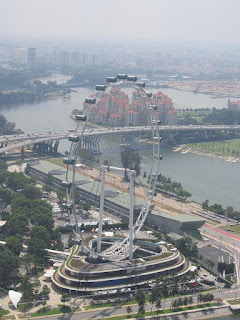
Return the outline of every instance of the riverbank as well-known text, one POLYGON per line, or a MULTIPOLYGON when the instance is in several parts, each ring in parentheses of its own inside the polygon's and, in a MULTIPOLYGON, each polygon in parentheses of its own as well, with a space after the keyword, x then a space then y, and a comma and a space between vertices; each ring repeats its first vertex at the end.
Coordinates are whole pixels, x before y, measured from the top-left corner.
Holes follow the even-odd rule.
POLYGON ((218 154, 220 153, 209 152, 205 152, 199 149, 194 149, 184 146, 180 146, 175 149, 172 150, 175 152, 179 152, 179 151, 183 154, 190 153, 208 157, 220 159, 228 162, 235 163, 240 163, 240 157, 234 157, 226 155, 218 154))
POLYGON ((234 163, 238 163, 240 162, 240 158, 238 157, 233 157, 221 155, 213 153, 205 153, 200 151, 194 150, 190 149, 192 150, 189 150, 190 153, 199 154, 197 155, 202 155, 214 158, 216 158, 227 161, 228 162, 234 163))
POLYGON ((202 94, 206 95, 211 96, 212 99, 231 98, 239 98, 240 81, 226 81, 223 85, 222 81, 196 81, 198 80, 190 81, 192 80, 179 81, 173 80, 175 81, 162 81, 158 83, 159 87, 164 89, 166 88, 197 94, 202 94))

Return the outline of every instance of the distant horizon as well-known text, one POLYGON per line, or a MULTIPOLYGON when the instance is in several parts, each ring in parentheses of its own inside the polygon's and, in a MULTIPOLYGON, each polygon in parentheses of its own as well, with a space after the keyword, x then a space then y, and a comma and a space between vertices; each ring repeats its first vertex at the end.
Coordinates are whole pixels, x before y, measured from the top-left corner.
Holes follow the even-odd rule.
POLYGON ((149 40, 150 41, 135 41, 123 39, 122 40, 110 39, 111 38, 102 40, 98 39, 75 38, 71 38, 48 37, 50 38, 42 37, 28 37, 4 36, 0 35, 0 46, 5 44, 14 45, 19 48, 22 46, 27 48, 32 47, 40 47, 47 44, 49 46, 55 46, 60 48, 73 49, 79 48, 83 46, 94 47, 98 46, 100 50, 102 47, 115 46, 110 49, 122 48, 126 48, 130 49, 135 48, 147 50, 153 49, 160 49, 165 50, 169 49, 174 50, 182 49, 196 50, 196 51, 200 50, 205 52, 210 51, 214 51, 217 49, 223 51, 234 51, 240 49, 240 42, 239 44, 228 42, 224 42, 214 43, 206 41, 198 42, 200 41, 179 41, 163 40, 158 42, 149 40), (149 48, 146 47, 147 44, 149 48))
POLYGON ((240 10, 240 0, 172 0, 168 1, 158 0, 123 0, 119 2, 108 0, 91 0, 87 2, 83 0, 36 0, 32 1, 26 0, 9 0, 1 2, 0 21, 0 39, 30 40, 45 41, 83 42, 88 44, 93 42, 98 43, 146 45, 160 45, 164 43, 177 44, 183 44, 217 46, 240 46, 240 39, 238 33, 240 26, 239 14, 240 10))

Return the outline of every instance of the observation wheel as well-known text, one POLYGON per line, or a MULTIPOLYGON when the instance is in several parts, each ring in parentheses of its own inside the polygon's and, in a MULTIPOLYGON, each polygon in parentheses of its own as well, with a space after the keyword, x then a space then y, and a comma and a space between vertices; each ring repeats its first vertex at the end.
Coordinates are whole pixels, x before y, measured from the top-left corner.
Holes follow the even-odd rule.
MULTIPOLYGON (((157 106, 153 102, 152 98, 152 93, 145 92, 145 82, 138 82, 136 76, 129 76, 125 74, 119 74, 115 77, 107 77, 107 85, 96 85, 96 94, 92 97, 85 98, 85 113, 76 115, 77 126, 73 133, 67 138, 71 143, 71 145, 68 157, 63 159, 63 163, 67 166, 66 175, 66 180, 62 182, 62 187, 66 188, 66 202, 61 206, 68 211, 69 221, 74 221, 75 227, 75 234, 81 239, 83 248, 93 256, 106 260, 115 261, 122 260, 128 256, 130 242, 135 238, 138 232, 142 227, 151 208, 152 201, 155 194, 155 189, 159 171, 160 160, 162 160, 160 153, 160 143, 162 139, 159 134, 159 127, 161 123, 158 117, 157 106), (129 240, 129 235, 119 243, 115 243, 107 249, 101 252, 96 252, 85 242, 81 232, 80 233, 76 211, 75 203, 76 181, 76 171, 81 162, 80 151, 83 147, 83 141, 85 136, 92 135, 99 135, 99 130, 106 133, 112 128, 94 129, 88 129, 89 120, 96 110, 102 98, 114 88, 120 86, 127 86, 135 90, 141 98, 144 111, 147 115, 147 125, 149 126, 152 136, 152 152, 150 168, 150 173, 142 208, 133 226, 132 234, 134 238, 129 240)), ((116 129, 118 133, 123 132, 128 128, 121 127, 116 129)))

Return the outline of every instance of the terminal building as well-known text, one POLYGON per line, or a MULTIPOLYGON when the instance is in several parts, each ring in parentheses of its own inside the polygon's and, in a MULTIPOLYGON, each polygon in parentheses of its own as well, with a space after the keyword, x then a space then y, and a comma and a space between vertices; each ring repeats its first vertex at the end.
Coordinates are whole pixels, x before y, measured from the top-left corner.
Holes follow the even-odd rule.
POLYGON ((149 224, 156 228, 161 232, 167 235, 175 240, 178 240, 187 236, 197 239, 201 240, 201 235, 198 229, 202 227, 205 223, 204 219, 198 217, 185 214, 169 214, 165 212, 161 211, 157 211, 153 210, 148 216, 148 220, 149 224))
MULTIPOLYGON (((206 220, 198 217, 185 214, 171 214, 161 211, 154 211, 154 205, 152 205, 152 210, 147 217, 147 221, 153 228, 158 230, 177 240, 183 237, 189 236, 200 240, 201 236, 198 229, 202 227, 206 220)), ((130 200, 128 193, 124 193, 113 187, 106 185, 105 189, 104 210, 117 216, 123 216, 128 217, 129 213, 130 200)), ((52 184, 58 187, 61 187, 61 182, 65 179, 66 173, 66 169, 48 161, 36 161, 28 163, 27 168, 30 175, 34 175, 39 177, 39 179, 43 180, 51 176, 52 184)), ((75 176, 76 189, 79 191, 80 199, 84 201, 89 202, 96 207, 99 208, 100 200, 101 182, 89 179, 86 175, 76 173, 75 176)), ((143 199, 135 197, 134 213, 138 214, 143 206, 143 199)), ((68 178, 71 182, 72 177, 72 173, 70 170, 68 178)))
MULTIPOLYGON (((61 264, 52 276, 52 281, 58 288, 72 292, 89 295, 90 294, 102 294, 109 295, 119 292, 128 292, 142 287, 146 288, 150 283, 155 281, 158 277, 170 275, 179 277, 189 272, 191 265, 183 255, 175 248, 169 245, 164 242, 160 243, 154 243, 136 240, 135 239, 134 246, 136 250, 136 255, 132 262, 126 260, 101 263, 89 263, 88 259, 83 256, 78 245, 72 246, 69 258, 61 264), (140 254, 143 258, 137 258, 140 254)), ((118 240, 117 238, 103 238, 102 246, 104 246, 118 240)), ((93 240, 91 245, 96 247, 96 240, 93 240)))
MULTIPOLYGON (((61 187, 61 182, 65 180, 66 174, 66 170, 65 168, 52 163, 48 161, 42 161, 40 162, 36 161, 27 164, 27 169, 30 175, 38 176, 42 181, 50 176, 51 178, 52 184, 58 187, 61 187)), ((128 194, 120 191, 117 189, 106 185, 105 189, 104 210, 115 215, 120 216, 124 216, 128 217, 129 213, 130 200, 128 194)), ((85 201, 90 203, 99 209, 100 200, 101 184, 99 181, 94 181, 90 179, 85 175, 82 175, 76 172, 75 177, 76 189, 78 189, 81 200, 85 201)), ((143 200, 136 197, 135 200, 134 211, 137 215, 139 213, 143 205, 143 200)), ((68 178, 71 182, 72 177, 72 173, 70 170, 68 178)))

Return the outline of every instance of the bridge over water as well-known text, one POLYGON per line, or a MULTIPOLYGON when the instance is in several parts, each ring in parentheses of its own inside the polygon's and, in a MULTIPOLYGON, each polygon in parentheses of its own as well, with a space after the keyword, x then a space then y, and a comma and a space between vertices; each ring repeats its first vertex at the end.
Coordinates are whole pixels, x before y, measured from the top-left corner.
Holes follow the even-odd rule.
MULTIPOLYGON (((75 132, 72 128, 68 130, 62 131, 49 132, 34 134, 28 134, 12 135, 0 136, 0 154, 3 154, 17 148, 23 148, 26 146, 33 145, 35 146, 47 143, 48 148, 52 150, 52 153, 57 152, 57 148, 60 140, 66 139, 75 132)), ((150 126, 137 126, 135 127, 125 127, 103 128, 91 128, 85 130, 83 137, 83 146, 93 152, 99 152, 99 143, 102 136, 112 134, 118 134, 123 137, 126 145, 134 147, 134 144, 141 133, 152 131, 150 126)), ((174 140, 177 134, 182 132, 197 132, 208 138, 208 136, 215 132, 226 132, 236 136, 240 133, 240 125, 185 125, 167 126, 161 125, 158 130, 162 133, 163 140, 174 140)), ((75 135, 81 135, 81 130, 78 131, 75 135)))

